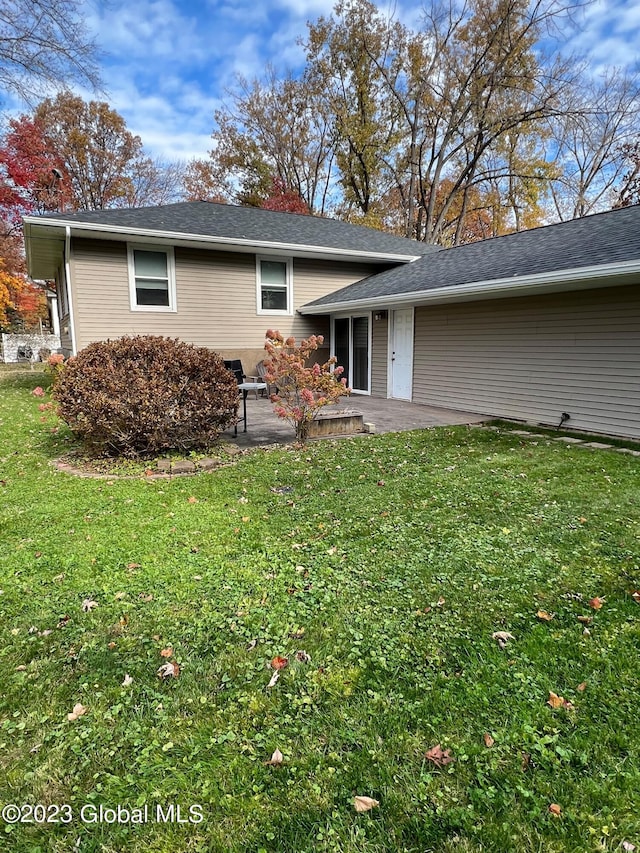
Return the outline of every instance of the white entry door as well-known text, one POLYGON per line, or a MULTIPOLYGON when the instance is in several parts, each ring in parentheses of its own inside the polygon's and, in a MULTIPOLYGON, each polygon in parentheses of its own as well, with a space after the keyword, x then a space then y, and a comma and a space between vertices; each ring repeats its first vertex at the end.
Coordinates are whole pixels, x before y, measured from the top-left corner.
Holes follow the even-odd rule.
POLYGON ((391 397, 398 399, 412 401, 413 343, 413 308, 393 311, 392 324, 390 364, 391 382, 391 397))

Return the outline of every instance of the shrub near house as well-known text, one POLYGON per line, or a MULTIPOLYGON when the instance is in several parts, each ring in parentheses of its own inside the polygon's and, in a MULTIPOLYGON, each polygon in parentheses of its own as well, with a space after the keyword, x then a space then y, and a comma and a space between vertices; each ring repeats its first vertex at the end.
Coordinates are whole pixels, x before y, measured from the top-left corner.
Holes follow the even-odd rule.
POLYGON ((154 336, 138 336, 93 343, 67 362, 53 389, 59 415, 94 453, 130 456, 152 454, 174 449, 183 451, 208 446, 237 418, 238 392, 235 377, 225 368, 221 357, 207 348, 194 346, 173 339, 154 336))
POLYGON ((349 394, 351 390, 342 376, 344 368, 336 365, 336 359, 333 355, 326 363, 310 362, 313 356, 324 342, 323 336, 312 335, 298 344, 293 336, 286 339, 279 330, 268 329, 266 335, 265 350, 267 354, 264 362, 266 370, 266 381, 277 386, 277 393, 271 395, 275 413, 281 418, 288 421, 295 430, 297 442, 305 442, 308 436, 309 425, 321 408, 336 402, 341 397, 349 394))

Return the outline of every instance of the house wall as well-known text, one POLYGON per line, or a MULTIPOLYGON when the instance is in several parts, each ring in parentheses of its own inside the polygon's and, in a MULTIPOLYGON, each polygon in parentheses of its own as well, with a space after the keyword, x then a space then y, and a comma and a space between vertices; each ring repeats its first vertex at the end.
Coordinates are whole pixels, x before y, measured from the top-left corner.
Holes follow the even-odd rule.
POLYGON ((519 419, 535 423, 558 425, 562 412, 570 413, 569 428, 640 438, 640 286, 629 286, 551 295, 415 308, 414 402, 519 419))
MULTIPOLYGON (((72 243, 71 273, 77 345, 79 350, 93 341, 133 334, 152 334, 176 337, 193 344, 212 348, 227 358, 241 358, 246 372, 251 374, 262 357, 266 329, 271 327, 298 338, 321 333, 329 344, 329 318, 258 314, 256 300, 256 259, 254 254, 228 253, 175 247, 177 313, 131 311, 130 304, 126 243, 83 239, 75 239, 72 243)), ((365 277, 377 269, 371 265, 295 258, 293 266, 294 308, 365 277)))

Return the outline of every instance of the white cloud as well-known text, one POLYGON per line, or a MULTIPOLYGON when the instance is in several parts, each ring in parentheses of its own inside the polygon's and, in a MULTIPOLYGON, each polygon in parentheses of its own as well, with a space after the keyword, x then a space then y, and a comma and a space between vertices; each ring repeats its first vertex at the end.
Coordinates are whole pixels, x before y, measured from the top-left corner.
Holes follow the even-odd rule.
POLYGON ((577 32, 567 42, 566 48, 586 56, 594 71, 600 71, 608 65, 630 66, 640 60, 640 4, 635 0, 597 0, 592 5, 588 6, 578 20, 577 32))
MULTIPOLYGON (((206 156, 211 144, 214 110, 222 104, 238 73, 249 79, 262 77, 269 62, 281 73, 300 70, 304 63, 304 49, 298 42, 307 36, 307 21, 333 12, 335 0, 134 0, 111 0, 88 9, 87 22, 107 55, 102 63, 107 97, 100 95, 125 117, 129 129, 140 135, 149 153, 172 160, 206 156)), ((568 49, 588 55, 594 72, 611 63, 626 65, 637 60, 640 41, 640 0, 597 0, 581 13, 579 30, 566 40, 568 49)), ((423 5, 409 0, 381 0, 377 5, 381 12, 413 27, 419 27, 423 5)))

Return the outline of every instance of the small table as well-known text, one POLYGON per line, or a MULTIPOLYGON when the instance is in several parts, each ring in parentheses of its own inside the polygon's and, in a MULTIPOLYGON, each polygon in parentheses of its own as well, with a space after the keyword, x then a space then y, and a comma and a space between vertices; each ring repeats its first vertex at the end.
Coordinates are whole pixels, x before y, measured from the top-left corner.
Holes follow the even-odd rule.
POLYGON ((244 424, 243 432, 247 432, 247 421, 246 402, 249 391, 255 391, 257 397, 257 392, 264 390, 268 387, 265 382, 244 382, 238 384, 238 388, 242 391, 243 411, 243 417, 237 420, 235 427, 234 435, 237 435, 237 424, 242 420, 244 424))

